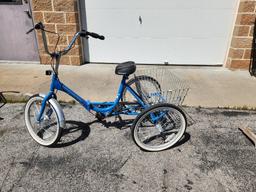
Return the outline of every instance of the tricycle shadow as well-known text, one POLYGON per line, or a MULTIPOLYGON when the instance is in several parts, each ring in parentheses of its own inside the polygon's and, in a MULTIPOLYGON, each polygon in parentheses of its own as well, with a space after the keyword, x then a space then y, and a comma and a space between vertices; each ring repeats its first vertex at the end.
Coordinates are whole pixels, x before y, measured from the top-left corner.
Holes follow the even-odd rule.
POLYGON ((170 148, 168 149, 172 149, 180 146, 184 144, 189 141, 191 137, 189 133, 185 132, 181 139, 174 145, 170 148))
POLYGON ((62 133, 60 141, 51 148, 58 148, 67 147, 75 144, 86 139, 90 134, 91 130, 90 125, 92 125, 94 123, 101 123, 104 127, 109 128, 111 127, 116 128, 122 130, 130 127, 130 126, 133 121, 133 119, 129 119, 125 120, 112 122, 103 120, 104 121, 95 120, 91 122, 87 123, 86 123, 79 121, 74 121, 72 120, 66 121, 66 128, 62 130, 62 133))
MULTIPOLYGON (((71 121, 73 120, 66 121, 66 127, 67 128, 63 129, 61 138, 59 142, 53 146, 51 147, 54 148, 61 148, 70 146, 75 144, 81 141, 84 141, 90 134, 91 130, 90 126, 94 123, 102 123, 103 126, 107 128, 116 128, 120 130, 124 130, 125 129, 130 128, 131 125, 133 121, 133 119, 125 119, 127 120, 115 121, 110 121, 102 120, 104 121, 95 120, 91 122, 87 123, 86 123, 79 121, 71 121)), ((178 142, 174 145, 166 150, 176 148, 184 144, 190 140, 190 134, 186 132, 178 142)), ((129 135, 129 139, 133 139, 130 133, 129 135)), ((143 149, 140 150, 144 151, 143 149)))
POLYGON ((66 121, 66 128, 62 130, 62 135, 60 141, 51 148, 60 148, 70 146, 84 140, 88 137, 90 133, 90 129, 89 125, 93 123, 94 122, 89 123, 85 123, 80 121, 73 121, 69 120, 71 121, 66 121))
POLYGON ((108 120, 97 121, 100 123, 105 127, 108 128, 116 128, 120 130, 121 130, 125 129, 130 128, 134 121, 134 118, 130 119, 119 119, 119 121, 106 121, 108 120))

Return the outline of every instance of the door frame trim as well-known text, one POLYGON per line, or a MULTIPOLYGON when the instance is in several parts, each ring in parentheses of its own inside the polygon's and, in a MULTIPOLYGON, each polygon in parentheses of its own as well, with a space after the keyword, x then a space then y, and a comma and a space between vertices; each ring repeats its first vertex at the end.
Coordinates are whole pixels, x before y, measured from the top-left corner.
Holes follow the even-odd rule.
MULTIPOLYGON (((85 1, 87 0, 79 0, 78 3, 78 7, 79 21, 80 29, 83 30, 87 30, 87 21, 86 8, 85 1)), ((82 55, 83 64, 84 63, 89 63, 90 61, 89 44, 89 42, 87 38, 81 38, 82 55)))

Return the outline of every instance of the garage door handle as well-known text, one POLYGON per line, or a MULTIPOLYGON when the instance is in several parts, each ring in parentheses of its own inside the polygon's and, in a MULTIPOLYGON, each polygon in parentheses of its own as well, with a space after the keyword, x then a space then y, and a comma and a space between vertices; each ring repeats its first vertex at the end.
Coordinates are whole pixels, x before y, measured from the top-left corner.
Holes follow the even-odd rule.
POLYGON ((28 18, 32 19, 30 18, 32 18, 31 14, 29 10, 25 11, 23 11, 27 14, 28 18))
POLYGON ((142 24, 142 18, 143 17, 139 16, 139 23, 142 24))

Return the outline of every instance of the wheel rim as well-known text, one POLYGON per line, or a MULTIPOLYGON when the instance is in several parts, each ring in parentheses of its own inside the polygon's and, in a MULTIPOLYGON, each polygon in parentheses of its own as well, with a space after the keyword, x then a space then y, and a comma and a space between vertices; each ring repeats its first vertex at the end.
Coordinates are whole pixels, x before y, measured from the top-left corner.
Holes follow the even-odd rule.
MULTIPOLYGON (((146 78, 144 79, 140 79, 138 80, 140 85, 140 91, 139 91, 142 96, 143 99, 146 103, 150 104, 154 104, 159 103, 159 95, 160 91, 159 87, 154 83, 156 82, 152 82, 152 80, 146 78)), ((133 96, 129 93, 126 91, 124 95, 123 100, 127 102, 134 102, 135 100, 133 96)), ((134 82, 132 85, 131 83, 131 87, 138 92, 137 88, 134 82)))
POLYGON ((142 148, 146 150, 153 151, 157 151, 166 149, 172 146, 180 140, 185 131, 186 127, 186 121, 183 114, 174 108, 168 107, 158 107, 147 112, 139 119, 135 125, 134 132, 134 138, 136 143, 142 148), (152 121, 152 115, 160 119, 155 122, 152 121))
POLYGON ((55 110, 52 105, 48 102, 47 101, 46 106, 41 119, 39 123, 37 120, 37 117, 40 111, 41 106, 43 98, 39 97, 35 97, 28 102, 25 113, 25 118, 27 127, 30 134, 35 141, 42 145, 48 146, 54 143, 56 140, 59 134, 59 122, 57 114, 55 110))

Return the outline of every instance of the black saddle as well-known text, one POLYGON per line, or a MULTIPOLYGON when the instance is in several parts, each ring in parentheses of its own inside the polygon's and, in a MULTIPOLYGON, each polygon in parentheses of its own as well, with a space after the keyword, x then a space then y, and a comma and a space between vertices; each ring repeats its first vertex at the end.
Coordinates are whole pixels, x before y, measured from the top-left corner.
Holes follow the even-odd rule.
POLYGON ((133 61, 129 61, 127 62, 121 63, 116 66, 115 73, 118 75, 129 75, 135 72, 136 70, 136 65, 133 61))

